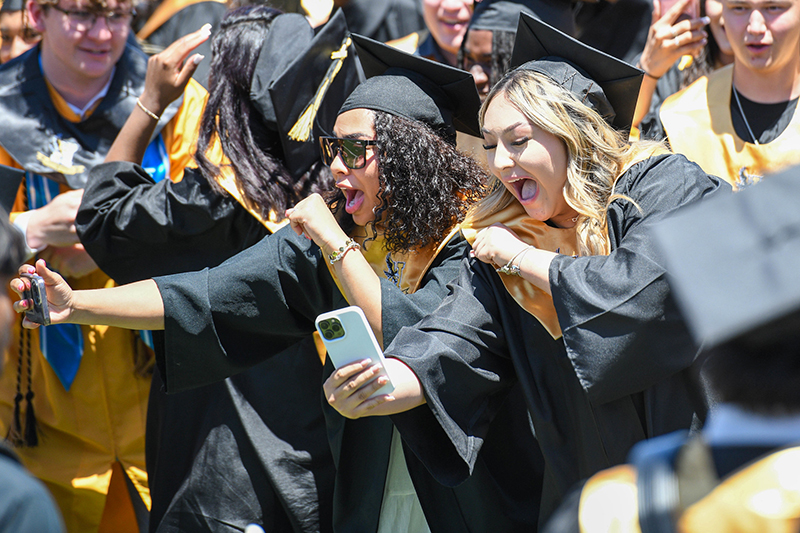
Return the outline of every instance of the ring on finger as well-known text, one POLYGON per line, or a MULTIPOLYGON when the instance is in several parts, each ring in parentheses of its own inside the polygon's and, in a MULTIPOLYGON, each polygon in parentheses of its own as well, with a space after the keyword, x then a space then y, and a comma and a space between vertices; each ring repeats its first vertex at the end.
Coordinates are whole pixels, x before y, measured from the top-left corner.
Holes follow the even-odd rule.
POLYGON ((671 30, 671 34, 673 39, 675 39, 677 36, 677 31, 675 27, 672 27, 671 30))

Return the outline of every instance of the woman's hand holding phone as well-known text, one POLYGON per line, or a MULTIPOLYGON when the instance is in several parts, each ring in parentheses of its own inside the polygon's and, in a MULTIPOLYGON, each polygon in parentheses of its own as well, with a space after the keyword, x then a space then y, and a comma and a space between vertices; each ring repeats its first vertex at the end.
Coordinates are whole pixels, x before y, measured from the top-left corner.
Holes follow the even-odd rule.
POLYGON ((386 375, 381 375, 382 370, 380 364, 374 364, 370 358, 339 367, 325 382, 323 386, 325 397, 329 404, 346 418, 355 419, 368 415, 374 408, 383 403, 396 400, 392 394, 384 394, 373 397, 371 396, 390 381, 386 375))
MULTIPOLYGON (((22 266, 19 271, 20 275, 24 274, 41 276, 45 288, 47 308, 49 309, 49 319, 52 324, 66 322, 72 314, 72 298, 73 292, 71 288, 61 276, 47 268, 45 261, 40 259, 37 262, 35 267, 27 264, 22 266)), ((33 309, 33 301, 24 296, 25 292, 31 290, 32 277, 13 278, 10 283, 10 288, 22 298, 14 303, 13 308, 18 313, 26 313, 33 309)), ((42 324, 31 321, 27 316, 23 318, 23 327, 30 329, 38 328, 42 324)))
POLYGON ((422 387, 414 372, 400 360, 390 357, 384 357, 385 371, 390 375, 394 390, 391 394, 384 394, 370 397, 389 381, 385 375, 381 375, 381 367, 368 359, 341 366, 327 379, 323 386, 325 397, 329 404, 345 417, 353 419, 367 416, 390 415, 406 411, 426 403, 422 387))
POLYGON ((652 21, 645 47, 638 65, 652 78, 657 79, 663 76, 672 66, 675 62, 685 55, 691 55, 696 57, 707 43, 707 33, 703 29, 709 22, 709 17, 698 17, 697 0, 678 0, 673 5, 672 0, 655 0, 654 4, 652 21))

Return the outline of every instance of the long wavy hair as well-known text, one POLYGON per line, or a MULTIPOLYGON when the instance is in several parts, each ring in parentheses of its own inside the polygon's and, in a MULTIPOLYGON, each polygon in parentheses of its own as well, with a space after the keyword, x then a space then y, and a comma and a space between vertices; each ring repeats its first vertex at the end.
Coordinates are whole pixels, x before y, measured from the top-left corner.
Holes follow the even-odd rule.
MULTIPOLYGON (((630 162, 659 147, 659 143, 645 142, 629 144, 624 136, 612 127, 596 112, 584 104, 572 93, 558 85, 545 75, 535 72, 518 69, 509 73, 492 89, 481 107, 479 118, 482 126, 487 109, 496 96, 503 95, 533 124, 561 140, 567 150, 567 178, 563 191, 566 203, 578 213, 576 231, 580 255, 601 255, 610 253, 610 244, 607 232, 607 213, 612 200, 628 198, 614 193, 615 183, 630 162)), ((516 199, 496 178, 492 191, 470 214, 471 219, 480 220, 510 205, 516 199)))
POLYGON ((307 172, 298 179, 292 178, 284 163, 285 157, 278 132, 268 126, 255 107, 250 97, 251 83, 264 40, 273 21, 282 12, 266 6, 249 5, 227 13, 211 43, 212 57, 210 67, 209 96, 202 119, 195 157, 200 171, 218 192, 225 194, 215 178, 221 170, 205 155, 214 138, 219 138, 223 153, 230 161, 236 181, 246 198, 258 206, 264 219, 269 217, 271 211, 282 215, 285 210, 313 192, 323 193, 331 188, 333 183, 329 169, 319 161, 315 162, 307 172))
MULTIPOLYGON (((380 183, 380 205, 375 211, 375 219, 367 226, 372 239, 377 234, 376 221, 379 221, 386 248, 388 252, 403 252, 422 248, 440 242, 456 224, 462 221, 469 208, 484 195, 488 176, 474 159, 461 153, 438 133, 423 123, 380 111, 372 111, 377 141, 377 158, 380 183)), ((344 212, 345 196, 338 189, 329 197, 329 203, 346 232, 353 228, 352 218, 344 212)))

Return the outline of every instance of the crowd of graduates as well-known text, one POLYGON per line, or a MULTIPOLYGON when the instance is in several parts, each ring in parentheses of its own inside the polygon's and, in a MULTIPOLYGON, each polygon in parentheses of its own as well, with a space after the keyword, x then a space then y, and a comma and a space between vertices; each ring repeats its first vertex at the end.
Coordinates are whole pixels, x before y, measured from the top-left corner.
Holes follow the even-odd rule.
POLYGON ((781 531, 800 531, 800 269, 800 214, 800 121, 795 112, 800 91, 800 0, 332 0, 4 0, 0 9, 0 279, 6 287, 0 308, 0 532, 228 532, 781 531), (386 358, 377 365, 366 344, 335 368, 314 325, 319 314, 359 306, 386 358), (34 319, 31 283, 39 275, 45 287, 47 326, 34 319))

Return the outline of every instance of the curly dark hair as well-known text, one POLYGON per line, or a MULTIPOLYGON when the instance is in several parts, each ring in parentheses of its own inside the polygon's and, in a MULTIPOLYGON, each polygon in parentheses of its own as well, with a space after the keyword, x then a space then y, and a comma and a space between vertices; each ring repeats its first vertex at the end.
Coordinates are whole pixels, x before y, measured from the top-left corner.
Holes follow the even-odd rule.
POLYGON ((268 126, 255 107, 250 97, 251 82, 265 37, 273 21, 282 12, 269 7, 251 5, 227 13, 212 41, 212 60, 210 65, 209 98, 202 118, 195 157, 201 172, 218 192, 223 192, 215 178, 219 173, 219 168, 205 156, 213 137, 218 136, 224 153, 231 162, 235 177, 246 197, 260 207, 262 216, 268 217, 270 210, 280 214, 311 193, 329 191, 333 184, 330 170, 318 159, 300 179, 293 179, 284 162, 285 157, 278 132, 268 126))
MULTIPOLYGON (((463 220, 465 213, 472 204, 484 196, 488 176, 475 160, 459 151, 440 134, 421 122, 374 110, 374 125, 377 135, 378 167, 381 185, 380 205, 375 214, 375 220, 381 220, 386 249, 390 252, 401 252, 422 248, 441 241, 455 224, 463 220)), ((352 219, 344 215, 344 194, 337 189, 329 202, 346 232, 353 228, 352 219)), ((369 224, 372 234, 376 234, 374 221, 369 224)))

